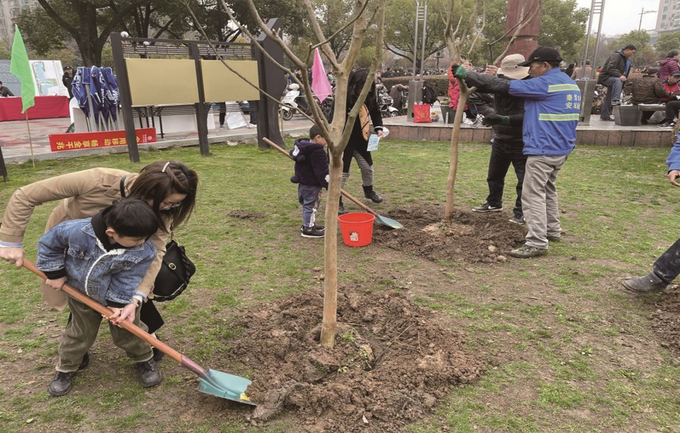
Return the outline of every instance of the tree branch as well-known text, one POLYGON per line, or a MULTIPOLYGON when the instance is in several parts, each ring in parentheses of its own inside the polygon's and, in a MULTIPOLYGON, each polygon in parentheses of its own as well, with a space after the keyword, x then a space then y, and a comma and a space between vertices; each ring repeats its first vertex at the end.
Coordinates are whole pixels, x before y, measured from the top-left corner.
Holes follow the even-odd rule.
POLYGON ((43 8, 48 15, 59 25, 63 28, 74 37, 80 33, 78 29, 74 27, 64 20, 49 4, 47 0, 38 0, 38 2, 43 8))

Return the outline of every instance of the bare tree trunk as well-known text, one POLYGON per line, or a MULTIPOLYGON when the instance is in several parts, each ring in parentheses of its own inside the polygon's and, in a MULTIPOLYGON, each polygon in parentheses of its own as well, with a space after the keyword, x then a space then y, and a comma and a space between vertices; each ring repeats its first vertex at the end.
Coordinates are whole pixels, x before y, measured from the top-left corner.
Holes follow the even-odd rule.
POLYGON ((325 216, 326 233, 334 234, 325 237, 324 252, 324 266, 325 270, 324 281, 324 302, 320 344, 327 347, 333 347, 336 333, 337 313, 338 270, 337 259, 337 236, 333 235, 337 232, 338 219, 337 221, 340 194, 343 162, 340 155, 333 155, 330 164, 330 179, 325 216))
POLYGON ((453 214, 454 198, 454 189, 457 172, 458 156, 458 145, 462 118, 464 113, 466 103, 468 98, 476 89, 475 87, 468 88, 464 80, 457 78, 460 90, 458 105, 454 119, 454 125, 451 139, 450 160, 450 167, 447 182, 447 197, 445 209, 445 221, 450 222, 453 214))
MULTIPOLYGON (((338 286, 337 245, 337 216, 342 174, 342 154, 348 142, 355 121, 372 84, 378 65, 382 58, 383 37, 385 14, 385 0, 355 0, 353 15, 345 26, 353 25, 352 37, 345 55, 341 63, 331 49, 330 44, 337 33, 327 38, 320 27, 312 0, 303 0, 309 16, 309 22, 318 41, 316 45, 310 44, 309 55, 318 46, 330 64, 336 79, 334 109, 335 115, 331 123, 323 115, 320 108, 311 103, 313 121, 320 127, 323 137, 327 140, 330 157, 328 201, 325 215, 326 231, 330 235, 325 237, 324 252, 325 277, 324 282, 324 304, 321 337, 321 344, 327 347, 334 347, 337 316, 337 290, 338 286), (353 107, 347 107, 348 80, 362 46, 363 38, 369 25, 376 25, 375 57, 369 70, 368 78, 353 107)), ((263 32, 281 47, 285 54, 302 73, 301 85, 309 101, 313 101, 311 87, 307 78, 307 64, 296 56, 282 38, 269 30, 257 11, 254 0, 247 0, 248 7, 259 27, 263 32)), ((251 40, 255 39, 248 31, 235 20, 224 0, 221 0, 226 12, 243 33, 251 40)), ((293 74, 290 70, 270 58, 284 73, 293 74)), ((254 42, 257 48, 261 50, 267 55, 259 44, 254 42)))

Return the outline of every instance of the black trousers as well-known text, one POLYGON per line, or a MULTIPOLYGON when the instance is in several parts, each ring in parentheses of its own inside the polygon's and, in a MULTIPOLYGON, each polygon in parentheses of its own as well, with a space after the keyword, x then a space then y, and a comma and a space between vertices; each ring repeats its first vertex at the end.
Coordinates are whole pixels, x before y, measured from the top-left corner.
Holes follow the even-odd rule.
POLYGON ((670 284, 680 273, 680 238, 675 243, 658 258, 653 265, 653 270, 665 283, 670 284))
POLYGON ((524 144, 520 141, 514 141, 495 138, 493 144, 489 164, 487 179, 489 190, 489 194, 486 201, 489 205, 496 207, 501 207, 506 173, 512 163, 517 178, 516 191, 517 196, 514 209, 514 214, 518 216, 523 215, 521 201, 523 181, 527 156, 522 153, 524 144))
POLYGON ((680 110, 680 100, 673 100, 667 102, 665 112, 666 122, 673 122, 676 117, 677 117, 678 113, 680 110))

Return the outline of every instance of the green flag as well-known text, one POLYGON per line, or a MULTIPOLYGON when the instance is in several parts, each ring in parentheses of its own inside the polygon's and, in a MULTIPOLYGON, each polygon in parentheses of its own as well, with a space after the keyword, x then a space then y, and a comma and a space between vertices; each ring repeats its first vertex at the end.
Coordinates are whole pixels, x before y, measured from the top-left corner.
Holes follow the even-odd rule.
POLYGON ((31 107, 35 105, 35 87, 34 80, 29 61, 28 56, 19 28, 15 24, 15 30, 11 54, 10 72, 21 80, 22 114, 31 107))

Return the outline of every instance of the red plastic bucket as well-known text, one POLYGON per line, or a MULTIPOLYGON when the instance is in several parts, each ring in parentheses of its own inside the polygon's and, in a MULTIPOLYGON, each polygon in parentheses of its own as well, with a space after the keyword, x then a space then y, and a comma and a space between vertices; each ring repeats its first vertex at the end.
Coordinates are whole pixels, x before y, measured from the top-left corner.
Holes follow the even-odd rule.
POLYGON ((343 241, 347 246, 358 247, 365 246, 371 243, 373 230, 373 223, 375 219, 374 215, 367 213, 348 213, 337 217, 340 225, 343 241))

